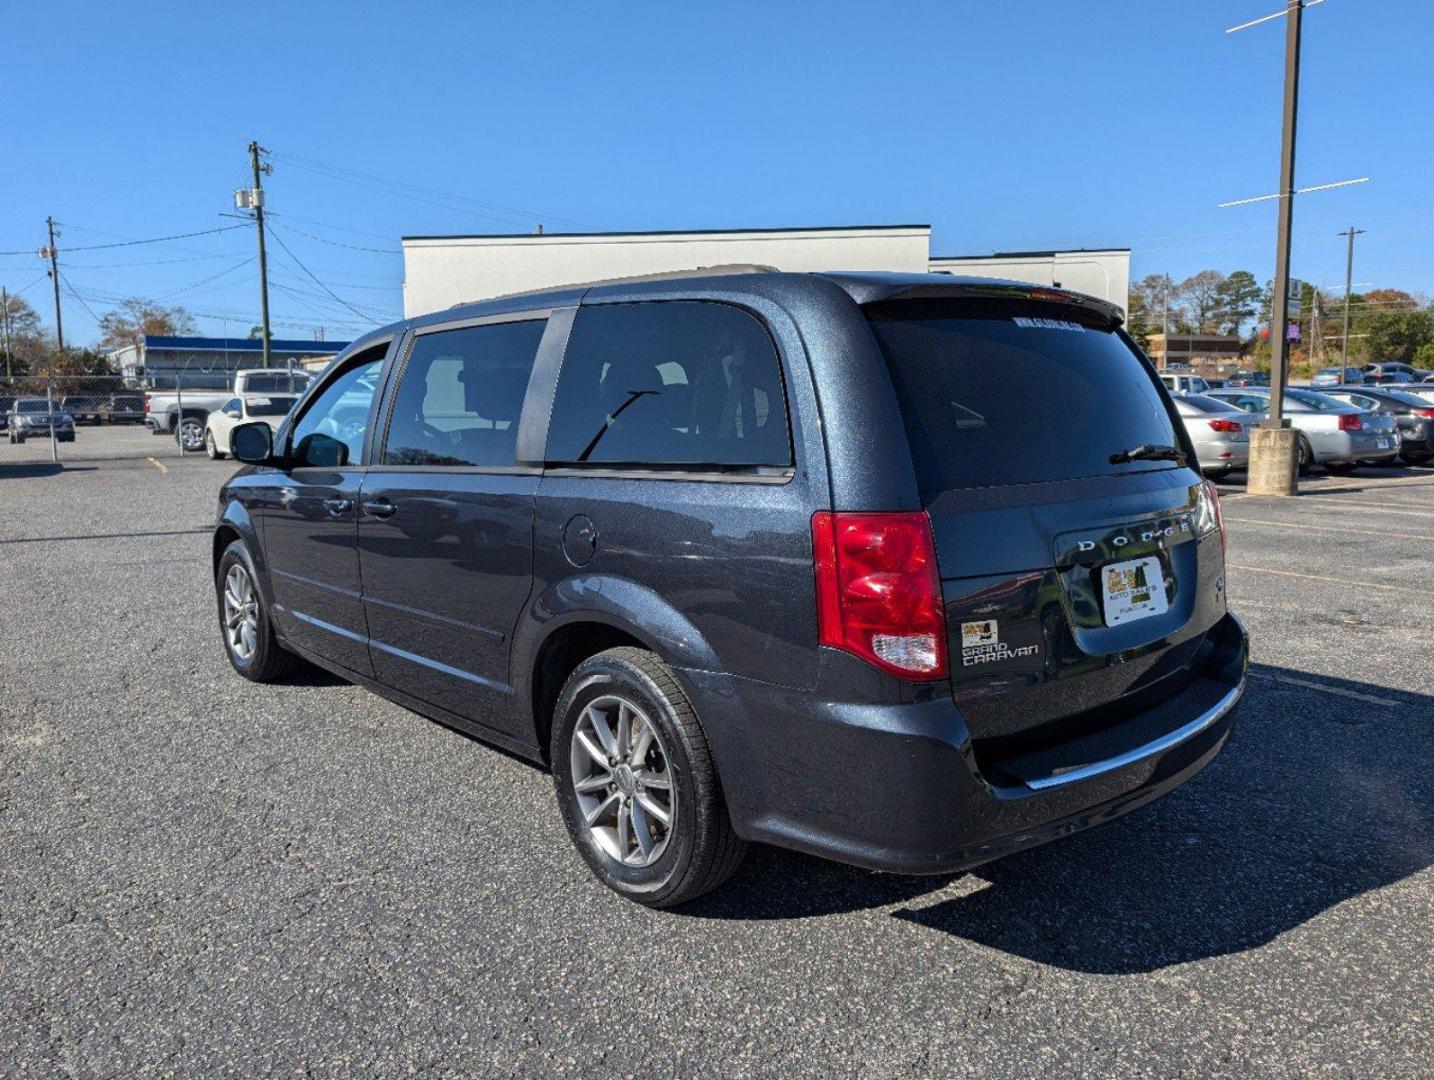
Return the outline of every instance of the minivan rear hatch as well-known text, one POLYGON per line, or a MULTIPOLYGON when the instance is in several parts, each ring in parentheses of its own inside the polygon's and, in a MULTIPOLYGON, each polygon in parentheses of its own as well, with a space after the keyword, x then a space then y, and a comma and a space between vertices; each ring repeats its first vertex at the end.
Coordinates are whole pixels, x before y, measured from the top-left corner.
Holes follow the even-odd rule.
POLYGON ((922 504, 931 518, 945 606, 952 691, 975 741, 978 758, 995 759, 1082 735, 1178 692, 1188 681, 1206 633, 1224 614, 1223 556, 1212 490, 1202 482, 1187 438, 1164 391, 1109 309, 1050 290, 992 291, 990 295, 910 298, 869 304, 864 309, 889 367, 910 443, 922 504))

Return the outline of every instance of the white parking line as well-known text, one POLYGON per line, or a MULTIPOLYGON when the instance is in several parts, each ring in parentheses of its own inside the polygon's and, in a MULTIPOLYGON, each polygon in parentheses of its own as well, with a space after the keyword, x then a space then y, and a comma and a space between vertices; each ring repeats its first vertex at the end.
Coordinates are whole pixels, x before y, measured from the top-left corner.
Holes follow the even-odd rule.
POLYGON ((1229 563, 1226 568, 1335 584, 1353 588, 1391 591, 1425 597, 1434 597, 1434 591, 1417 589, 1371 582, 1364 580, 1350 580, 1334 577, 1239 564, 1229 563))
POLYGON ((1367 528, 1351 528, 1256 519, 1226 515, 1223 519, 1228 523, 1237 522, 1243 524, 1270 526, 1283 529, 1294 528, 1343 533, 1368 537, 1372 535, 1388 538, 1401 538, 1434 542, 1434 534, 1414 534, 1395 532, 1379 529, 1376 534, 1367 528))
POLYGON ((1357 508, 1366 513, 1387 513, 1412 516, 1427 516, 1434 517, 1434 504, 1424 507, 1409 503, 1383 501, 1379 504, 1373 504, 1356 499, 1338 498, 1320 498, 1317 502, 1310 505, 1321 506, 1326 505, 1357 508))
POLYGON ((1323 683, 1286 676, 1269 674, 1261 672, 1250 672, 1251 678, 1268 680, 1318 690, 1322 692, 1354 699, 1386 707, 1397 707, 1402 703, 1398 701, 1379 697, 1328 685, 1323 683))

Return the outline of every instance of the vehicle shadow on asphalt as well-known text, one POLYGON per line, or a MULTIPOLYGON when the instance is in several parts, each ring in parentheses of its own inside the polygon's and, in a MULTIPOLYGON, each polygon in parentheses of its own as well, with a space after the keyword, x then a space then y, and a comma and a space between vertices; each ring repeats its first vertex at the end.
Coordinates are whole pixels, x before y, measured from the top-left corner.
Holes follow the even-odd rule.
POLYGON ((726 918, 790 918, 906 902, 893 917, 1030 960, 1087 973, 1130 974, 1259 947, 1351 897, 1394 883, 1434 863, 1434 697, 1255 664, 1234 735, 1216 762, 1182 788, 1117 822, 971 870, 965 893, 921 908, 915 902, 954 879, 883 876, 771 851, 719 893, 684 909, 694 914, 726 918))

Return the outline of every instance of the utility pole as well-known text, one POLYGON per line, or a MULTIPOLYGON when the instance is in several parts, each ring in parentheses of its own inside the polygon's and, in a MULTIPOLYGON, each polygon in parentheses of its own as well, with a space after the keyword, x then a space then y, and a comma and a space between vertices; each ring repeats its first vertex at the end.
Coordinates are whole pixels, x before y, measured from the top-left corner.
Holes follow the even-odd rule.
POLYGON ((1290 426, 1283 417, 1284 390, 1288 375, 1289 340, 1288 318, 1289 271, 1293 209, 1300 49, 1303 0, 1287 0, 1285 67, 1277 245, 1271 332, 1271 405, 1263 426, 1277 428, 1290 426))
POLYGON ((1352 295, 1352 273, 1354 250, 1354 237, 1366 231, 1350 227, 1339 235, 1346 235, 1348 239, 1347 252, 1346 285, 1343 315, 1343 333, 1341 349, 1341 364, 1340 385, 1345 384, 1348 365, 1348 345, 1350 334, 1350 306, 1352 295))
POLYGON ((270 367, 270 351, 271 343, 265 238, 264 203, 261 174, 272 171, 272 167, 259 161, 262 149, 256 141, 251 141, 248 147, 251 159, 253 182, 253 187, 249 195, 248 204, 254 211, 257 229, 262 323, 262 367, 270 367))
POLYGON ((6 371, 7 380, 13 378, 12 365, 12 356, 10 338, 10 316, 8 298, 8 294, 4 287, 0 285, 0 330, 3 330, 6 371))
POLYGON ((41 258, 47 257, 51 263, 50 275, 53 285, 55 309, 56 331, 58 351, 62 353, 64 349, 60 295, 60 283, 57 262, 57 251, 55 243, 56 235, 53 218, 48 216, 46 220, 48 231, 49 242, 47 248, 42 249, 41 258))

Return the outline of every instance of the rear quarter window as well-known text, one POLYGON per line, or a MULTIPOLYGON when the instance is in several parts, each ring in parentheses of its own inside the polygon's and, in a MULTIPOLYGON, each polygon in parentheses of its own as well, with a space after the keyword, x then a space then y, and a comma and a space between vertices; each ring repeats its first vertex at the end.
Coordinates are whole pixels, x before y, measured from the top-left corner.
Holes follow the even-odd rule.
POLYGON ((1110 455, 1145 444, 1181 447, 1167 404, 1145 363, 1118 333, 1082 312, 1005 301, 904 302, 869 306, 867 315, 887 362, 906 426, 921 489, 930 491, 1051 481, 1172 467, 1173 463, 1144 461, 1111 464, 1110 455))
POLYGON ((789 466, 792 459, 780 359, 765 326, 745 310, 718 302, 668 301, 599 305, 579 309, 566 351, 554 398, 547 457, 552 463, 637 467, 647 469, 734 469, 789 466))

